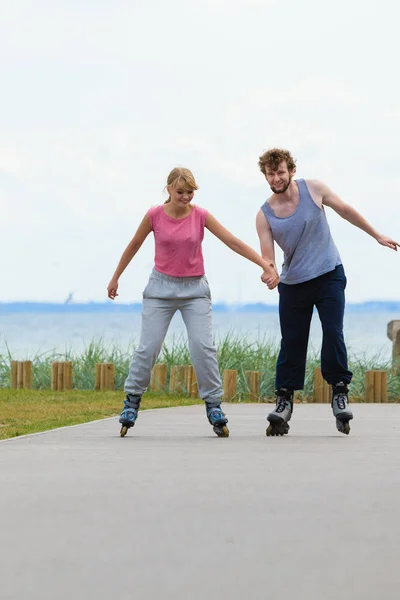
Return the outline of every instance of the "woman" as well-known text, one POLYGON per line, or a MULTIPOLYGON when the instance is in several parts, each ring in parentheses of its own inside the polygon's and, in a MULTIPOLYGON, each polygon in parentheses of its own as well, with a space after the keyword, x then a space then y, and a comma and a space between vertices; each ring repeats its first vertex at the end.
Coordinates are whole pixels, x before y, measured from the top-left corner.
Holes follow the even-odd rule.
POLYGON ((142 325, 139 345, 129 371, 124 388, 126 397, 119 421, 122 425, 121 436, 125 435, 128 429, 135 424, 142 396, 149 384, 152 369, 160 351, 171 320, 176 311, 180 310, 187 330, 191 360, 196 374, 200 397, 205 401, 206 413, 215 433, 220 437, 228 437, 227 419, 221 409, 221 400, 223 393, 215 349, 212 338, 212 309, 209 285, 204 273, 204 264, 201 246, 206 228, 234 251, 263 268, 261 279, 271 290, 277 286, 279 279, 273 264, 267 262, 252 249, 225 229, 208 211, 192 203, 194 192, 198 187, 192 173, 186 168, 174 168, 169 175, 167 181, 168 200, 162 205, 149 209, 133 238, 125 250, 107 289, 109 298, 114 299, 117 295, 119 278, 138 251, 148 235, 153 231, 155 240, 155 267, 143 294, 142 325))

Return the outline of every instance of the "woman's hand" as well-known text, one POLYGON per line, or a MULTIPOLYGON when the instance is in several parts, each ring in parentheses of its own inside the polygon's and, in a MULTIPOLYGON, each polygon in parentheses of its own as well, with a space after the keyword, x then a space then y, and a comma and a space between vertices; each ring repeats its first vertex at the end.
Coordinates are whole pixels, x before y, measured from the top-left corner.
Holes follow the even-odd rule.
POLYGON ((261 276, 261 280, 267 285, 270 290, 274 289, 278 284, 279 282, 279 276, 274 265, 271 263, 272 264, 268 264, 264 267, 264 271, 261 276))
POLYGON ((114 300, 117 295, 118 297, 117 289, 118 291, 118 279, 112 279, 109 284, 107 288, 108 296, 110 299, 114 300))

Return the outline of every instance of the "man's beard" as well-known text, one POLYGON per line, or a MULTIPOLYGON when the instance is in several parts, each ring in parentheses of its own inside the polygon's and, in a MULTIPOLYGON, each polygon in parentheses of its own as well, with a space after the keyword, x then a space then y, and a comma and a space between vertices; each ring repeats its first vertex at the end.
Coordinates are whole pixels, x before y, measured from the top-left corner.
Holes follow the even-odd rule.
POLYGON ((287 184, 281 189, 277 189, 272 186, 270 186, 271 190, 276 194, 281 194, 285 192, 288 188, 291 182, 292 178, 293 177, 289 177, 289 180, 287 184))

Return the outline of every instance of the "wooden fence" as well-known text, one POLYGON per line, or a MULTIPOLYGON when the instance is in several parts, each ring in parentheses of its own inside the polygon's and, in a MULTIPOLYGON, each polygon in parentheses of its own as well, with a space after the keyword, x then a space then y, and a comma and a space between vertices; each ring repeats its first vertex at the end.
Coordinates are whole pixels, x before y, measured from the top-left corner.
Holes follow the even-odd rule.
MULTIPOLYGON (((177 365, 171 366, 168 380, 168 370, 166 364, 156 364, 153 369, 149 389, 153 391, 161 391, 184 395, 194 398, 198 398, 198 386, 195 372, 192 365, 177 365)), ((387 381, 387 371, 365 371, 365 389, 363 401, 370 403, 380 403, 388 401, 387 381)), ((55 391, 71 390, 73 385, 73 366, 71 361, 52 363, 51 389, 55 391)), ((33 373, 32 361, 11 361, 11 388, 32 389, 33 373)), ((95 391, 115 390, 115 368, 113 363, 97 363, 95 369, 95 391)), ((330 403, 332 391, 330 386, 324 381, 320 368, 315 368, 314 373, 314 379, 313 396, 308 401, 319 403, 330 403)), ((224 370, 223 375, 223 400, 229 402, 238 398, 238 370, 224 370)), ((260 392, 261 371, 245 371, 245 378, 248 398, 254 402, 265 401, 260 392)))

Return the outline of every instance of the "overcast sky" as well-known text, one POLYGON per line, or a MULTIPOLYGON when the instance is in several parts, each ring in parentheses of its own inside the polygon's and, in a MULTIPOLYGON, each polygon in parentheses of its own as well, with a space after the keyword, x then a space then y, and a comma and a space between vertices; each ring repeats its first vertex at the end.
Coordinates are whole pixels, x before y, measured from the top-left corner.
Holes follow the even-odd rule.
MULTIPOLYGON (((395 0, 285 0, 156 0, 3 0, 1 4, 0 37, 1 92, 0 97, 0 256, 2 276, 0 300, 62 301, 73 291, 75 301, 106 300, 106 287, 123 250, 149 207, 163 202, 166 176, 175 165, 191 168, 200 187, 194 201, 207 209, 237 236, 258 249, 255 221, 257 210, 271 192, 257 167, 258 156, 271 146, 289 148, 297 159, 298 177, 322 179, 348 203, 354 206, 379 230, 400 242, 400 104, 398 76, 398 22, 400 10, 395 0)), ((325 209, 348 276, 347 299, 354 302, 375 299, 400 300, 400 254, 379 246, 375 240, 325 209)), ((214 301, 278 303, 277 291, 270 292, 260 281, 260 268, 233 253, 207 231, 203 247, 207 272, 214 301)), ((139 301, 153 263, 153 240, 150 236, 120 281, 120 302, 139 301)))

